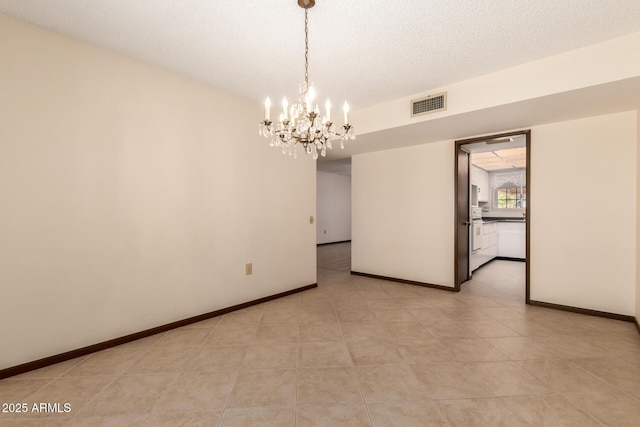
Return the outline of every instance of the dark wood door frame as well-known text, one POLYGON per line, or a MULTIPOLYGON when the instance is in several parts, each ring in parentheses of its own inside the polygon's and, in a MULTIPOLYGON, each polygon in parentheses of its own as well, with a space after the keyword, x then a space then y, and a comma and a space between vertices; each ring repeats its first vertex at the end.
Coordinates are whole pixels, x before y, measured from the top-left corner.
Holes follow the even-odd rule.
POLYGON ((470 153, 461 145, 456 145, 455 178, 455 210, 456 222, 454 235, 455 241, 455 276, 454 283, 458 292, 461 283, 470 279, 470 230, 471 222, 469 202, 470 182, 470 153))
MULTIPOLYGON (((456 224, 455 228, 454 257, 454 264, 455 280, 454 287, 455 291, 460 291, 461 283, 465 281, 458 277, 458 255, 459 251, 458 242, 458 223, 461 221, 466 221, 466 219, 458 218, 459 203, 458 186, 458 152, 461 146, 468 144, 487 140, 514 136, 525 135, 526 143, 526 198, 527 202, 525 210, 526 218, 525 229, 526 249, 525 259, 526 263, 525 284, 525 303, 530 305, 530 266, 531 262, 530 249, 530 238, 531 220, 530 211, 531 199, 530 195, 531 191, 531 182, 530 178, 531 164, 531 129, 490 135, 455 141, 455 186, 456 190, 455 199, 456 224)), ((467 204, 469 204, 469 194, 466 195, 467 204)))

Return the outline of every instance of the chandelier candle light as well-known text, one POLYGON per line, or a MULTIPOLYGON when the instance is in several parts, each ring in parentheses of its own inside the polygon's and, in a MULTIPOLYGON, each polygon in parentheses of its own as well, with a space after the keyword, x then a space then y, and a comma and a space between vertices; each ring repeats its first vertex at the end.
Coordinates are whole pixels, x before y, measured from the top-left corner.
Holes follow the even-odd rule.
POLYGON ((326 150, 332 148, 331 139, 340 138, 341 148, 344 148, 344 141, 355 138, 352 127, 349 123, 349 106, 346 100, 343 106, 344 124, 340 131, 335 131, 331 116, 331 104, 328 98, 325 104, 325 114, 321 115, 319 107, 315 102, 315 91, 313 84, 309 82, 308 69, 308 10, 315 5, 315 0, 297 0, 298 5, 305 10, 305 80, 299 87, 300 98, 290 106, 285 96, 282 101, 282 111, 276 124, 271 121, 271 101, 268 96, 265 101, 265 118, 259 125, 259 134, 270 140, 270 146, 281 147, 283 154, 289 154, 296 158, 296 150, 298 142, 302 145, 306 153, 312 155, 313 159, 317 159, 319 154, 325 156, 326 150))

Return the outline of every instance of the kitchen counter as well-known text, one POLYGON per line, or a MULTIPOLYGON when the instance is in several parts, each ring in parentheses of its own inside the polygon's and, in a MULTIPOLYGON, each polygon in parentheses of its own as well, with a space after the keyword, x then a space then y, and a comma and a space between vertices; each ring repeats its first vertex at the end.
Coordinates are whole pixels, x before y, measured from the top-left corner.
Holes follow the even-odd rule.
POLYGON ((517 222, 522 223, 526 222, 525 219, 521 218, 495 217, 483 217, 482 219, 484 223, 491 222, 517 222))
POLYGON ((470 270, 472 272, 495 258, 506 260, 514 260, 524 261, 526 258, 526 221, 521 217, 484 217, 481 222, 474 222, 472 237, 472 246, 474 249, 470 256, 470 270))

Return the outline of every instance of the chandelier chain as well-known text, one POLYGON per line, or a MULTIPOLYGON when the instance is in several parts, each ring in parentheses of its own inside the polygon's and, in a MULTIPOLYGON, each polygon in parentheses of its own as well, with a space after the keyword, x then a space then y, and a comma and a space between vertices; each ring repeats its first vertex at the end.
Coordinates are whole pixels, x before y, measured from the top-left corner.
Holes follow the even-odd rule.
POLYGON ((308 9, 304 9, 305 17, 305 87, 308 87, 308 33, 308 9))

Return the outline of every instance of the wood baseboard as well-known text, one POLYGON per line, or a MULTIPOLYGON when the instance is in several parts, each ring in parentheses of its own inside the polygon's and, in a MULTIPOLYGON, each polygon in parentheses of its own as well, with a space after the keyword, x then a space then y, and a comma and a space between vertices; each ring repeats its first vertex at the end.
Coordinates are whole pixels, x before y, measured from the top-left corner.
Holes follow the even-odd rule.
POLYGON ((640 321, 637 316, 634 321, 637 330, 640 335, 640 321))
POLYGON ((454 287, 450 287, 442 285, 433 284, 422 282, 409 280, 378 275, 360 272, 355 271, 351 271, 351 274, 361 276, 390 281, 396 282, 418 286, 431 288, 453 292, 459 292, 454 287))
POLYGON ((498 256, 493 259, 494 260, 502 260, 511 261, 526 262, 526 259, 524 258, 518 258, 510 257, 498 256))
POLYGON ((632 322, 637 322, 636 318, 632 316, 618 314, 576 307, 544 302, 531 300, 527 303, 533 306, 535 306, 571 312, 599 317, 607 318, 617 320, 632 322))
POLYGON ((26 363, 0 370, 0 380, 6 378, 41 368, 75 358, 83 356, 160 333, 232 312, 304 291, 317 287, 317 283, 315 283, 287 291, 217 310, 166 324, 142 331, 106 341, 26 363))
POLYGON ((351 243, 351 240, 345 240, 341 241, 331 242, 322 243, 318 243, 317 246, 323 246, 335 244, 346 243, 351 243))

